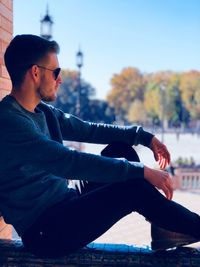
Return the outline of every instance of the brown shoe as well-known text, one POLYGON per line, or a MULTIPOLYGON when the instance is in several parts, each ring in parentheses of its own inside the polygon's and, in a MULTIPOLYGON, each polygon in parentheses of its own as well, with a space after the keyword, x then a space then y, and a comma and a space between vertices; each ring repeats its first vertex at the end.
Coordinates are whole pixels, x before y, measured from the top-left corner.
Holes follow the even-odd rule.
POLYGON ((179 233, 166 230, 155 225, 156 224, 151 224, 151 239, 152 237, 151 246, 152 250, 164 250, 168 249, 182 246, 187 245, 194 243, 199 242, 199 240, 189 235, 179 233))

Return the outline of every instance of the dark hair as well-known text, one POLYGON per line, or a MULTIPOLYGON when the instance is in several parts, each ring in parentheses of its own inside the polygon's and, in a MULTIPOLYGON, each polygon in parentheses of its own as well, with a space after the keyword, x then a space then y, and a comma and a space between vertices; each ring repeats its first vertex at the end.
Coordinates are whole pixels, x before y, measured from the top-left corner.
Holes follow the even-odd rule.
POLYGON ((54 41, 49 41, 41 37, 35 35, 27 34, 19 35, 14 37, 8 46, 5 52, 4 57, 5 64, 11 79, 13 86, 16 87, 20 86, 23 81, 25 74, 32 64, 36 64, 48 54, 46 53, 52 52, 59 53, 59 45, 54 41))

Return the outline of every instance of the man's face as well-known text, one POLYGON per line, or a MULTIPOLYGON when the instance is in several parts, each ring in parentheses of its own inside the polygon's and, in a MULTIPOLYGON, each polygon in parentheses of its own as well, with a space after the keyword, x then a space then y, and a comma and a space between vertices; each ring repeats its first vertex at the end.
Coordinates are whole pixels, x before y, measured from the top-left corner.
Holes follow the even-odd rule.
POLYGON ((61 78, 60 74, 58 75, 59 69, 58 71, 59 65, 56 53, 49 53, 45 60, 41 61, 43 62, 37 65, 40 70, 40 84, 38 88, 37 89, 37 93, 39 96, 41 100, 46 101, 48 102, 56 100, 58 88, 62 81, 61 78))

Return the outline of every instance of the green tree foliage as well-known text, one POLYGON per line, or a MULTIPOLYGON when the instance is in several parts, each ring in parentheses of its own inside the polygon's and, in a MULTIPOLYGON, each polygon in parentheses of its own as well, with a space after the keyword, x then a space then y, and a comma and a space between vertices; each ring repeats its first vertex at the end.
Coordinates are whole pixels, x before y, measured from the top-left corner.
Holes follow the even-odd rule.
POLYGON ((62 70, 62 74, 61 72, 62 78, 62 83, 60 86, 57 97, 56 101, 53 104, 57 107, 61 109, 65 112, 67 113, 69 112, 73 114, 76 114, 76 105, 78 97, 77 86, 77 78, 78 80, 77 72, 73 71, 62 70))
POLYGON ((181 118, 181 103, 182 101, 180 92, 179 87, 179 75, 175 73, 171 73, 171 75, 170 75, 163 93, 165 94, 164 97, 164 106, 164 110, 166 117, 167 121, 172 125, 178 125, 179 122, 181 118))
POLYGON ((90 111, 88 112, 88 116, 87 120, 111 124, 112 123, 115 121, 115 114, 114 109, 109 106, 108 102, 104 100, 94 99, 90 101, 90 111))
POLYGON ((145 93, 145 107, 148 115, 153 119, 159 118, 159 120, 166 120, 170 126, 174 125, 178 125, 181 119, 182 107, 182 101, 180 92, 179 87, 179 81, 180 79, 178 73, 168 72, 159 72, 155 74, 148 76, 147 80, 148 80, 145 93))
POLYGON ((194 161, 193 157, 187 158, 179 157, 174 161, 173 165, 180 167, 191 167, 196 165, 195 161, 194 161))
POLYGON ((97 100, 93 99, 95 95, 95 89, 88 83, 81 79, 81 87, 80 87, 78 74, 76 71, 64 70, 62 72, 62 83, 58 92, 57 98, 53 105, 67 113, 73 114, 80 117, 84 120, 100 122, 112 123, 115 119, 114 112, 113 108, 110 107, 106 101, 97 100), (80 101, 81 107, 79 112, 77 105, 79 98, 79 88, 80 90, 80 101))
POLYGON ((146 87, 146 89, 144 99, 144 107, 148 117, 149 117, 153 120, 151 121, 157 121, 158 118, 161 118, 161 113, 160 104, 161 100, 160 93, 160 89, 158 85, 154 83, 149 81, 146 87))
POLYGON ((77 110, 77 105, 79 98, 79 88, 81 93, 80 95, 81 105, 81 113, 84 118, 85 111, 83 110, 88 110, 89 102, 89 98, 95 95, 95 90, 90 84, 85 82, 86 81, 81 80, 81 85, 79 85, 79 80, 78 73, 75 71, 63 70, 62 73, 62 81, 63 81, 58 92, 58 95, 56 100, 54 104, 65 112, 70 113, 77 115, 77 110), (78 87, 81 86, 81 89, 78 87))

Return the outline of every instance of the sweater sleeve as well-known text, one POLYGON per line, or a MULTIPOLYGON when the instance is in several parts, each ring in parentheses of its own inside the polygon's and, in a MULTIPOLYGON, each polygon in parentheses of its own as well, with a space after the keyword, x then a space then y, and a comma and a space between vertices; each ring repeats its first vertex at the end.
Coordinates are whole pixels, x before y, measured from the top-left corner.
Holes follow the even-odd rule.
POLYGON ((76 141, 92 143, 101 144, 108 144, 112 142, 120 141, 121 142, 125 142, 131 145, 136 145, 140 144, 149 147, 153 136, 152 134, 146 131, 140 126, 120 126, 108 124, 95 123, 89 122, 84 121, 72 115, 63 113, 62 111, 55 109, 56 115, 58 117, 64 141, 65 140, 76 141))
POLYGON ((29 118, 24 115, 19 114, 11 117, 7 117, 3 123, 4 127, 0 134, 0 146, 2 151, 4 151, 4 157, 1 158, 0 162, 1 167, 6 171, 13 171, 17 168, 22 169, 31 167, 46 171, 47 173, 51 173, 57 176, 69 179, 79 179, 100 182, 114 182, 137 178, 143 178, 144 176, 142 163, 129 163, 128 161, 124 160, 113 159, 96 155, 70 150, 57 142, 49 139, 39 131, 29 118))

